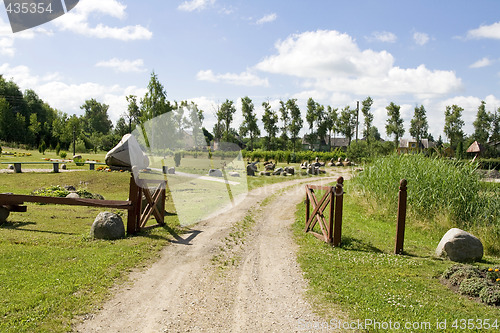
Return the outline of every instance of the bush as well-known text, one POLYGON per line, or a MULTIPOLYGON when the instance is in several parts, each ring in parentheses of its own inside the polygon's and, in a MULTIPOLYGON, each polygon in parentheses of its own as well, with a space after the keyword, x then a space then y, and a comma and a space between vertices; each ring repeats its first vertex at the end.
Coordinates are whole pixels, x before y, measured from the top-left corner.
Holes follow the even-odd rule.
POLYGON ((481 301, 487 304, 492 305, 500 305, 500 288, 497 286, 488 286, 490 287, 483 288, 479 294, 481 301))
POLYGON ((463 281, 467 279, 474 278, 479 278, 480 274, 478 270, 475 268, 471 266, 463 266, 451 275, 449 281, 452 285, 456 286, 460 286, 463 281))
POLYGON ((445 279, 449 279, 454 273, 463 267, 463 265, 454 265, 449 267, 442 273, 441 278, 445 279))
POLYGON ((46 144, 44 140, 43 139, 40 143, 39 148, 38 146, 38 151, 44 155, 47 148, 46 144))
POLYGON ((61 149, 60 144, 61 143, 57 143, 55 150, 56 151, 56 155, 59 155, 61 149))
POLYGON ((64 152, 60 152, 59 156, 63 159, 65 159, 67 157, 67 153, 63 151, 64 152))
POLYGON ((464 279, 461 283, 459 288, 459 292, 464 295, 475 297, 479 296, 480 292, 488 285, 484 279, 477 277, 471 277, 473 278, 464 279))
POLYGON ((2 147, 0 145, 0 156, 2 153, 2 147))
POLYGON ((492 169, 499 170, 500 170, 500 158, 493 158, 489 159, 479 159, 479 166, 481 169, 490 170, 494 170, 492 169))
POLYGON ((174 156, 174 160, 176 167, 179 167, 181 162, 182 154, 181 152, 175 152, 174 156))

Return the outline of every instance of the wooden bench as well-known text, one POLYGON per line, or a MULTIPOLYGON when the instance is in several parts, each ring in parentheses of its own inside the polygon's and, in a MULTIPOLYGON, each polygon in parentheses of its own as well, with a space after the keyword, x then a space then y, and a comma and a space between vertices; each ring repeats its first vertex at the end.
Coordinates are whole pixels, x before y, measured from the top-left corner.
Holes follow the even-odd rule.
MULTIPOLYGON (((53 172, 58 174, 59 170, 59 164, 64 164, 68 162, 50 161, 30 161, 28 162, 0 162, 0 164, 10 164, 14 165, 14 172, 17 173, 22 173, 22 168, 20 167, 24 164, 52 164, 53 166, 53 172)), ((106 165, 105 163, 91 162, 78 162, 78 164, 88 164, 89 166, 89 170, 95 170, 95 165, 106 165)))

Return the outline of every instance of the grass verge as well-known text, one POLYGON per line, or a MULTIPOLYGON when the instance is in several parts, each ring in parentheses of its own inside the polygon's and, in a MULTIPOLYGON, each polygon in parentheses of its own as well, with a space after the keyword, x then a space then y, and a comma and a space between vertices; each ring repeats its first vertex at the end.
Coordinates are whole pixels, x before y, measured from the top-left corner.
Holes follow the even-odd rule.
MULTIPOLYGON (((460 331, 461 319, 473 319, 476 324, 479 320, 490 319, 490 323, 499 318, 500 308, 485 305, 455 293, 439 282, 439 277, 448 267, 454 265, 450 261, 433 258, 433 253, 442 235, 434 230, 425 228, 426 222, 413 217, 407 221, 405 240, 405 255, 393 255, 396 230, 396 213, 389 210, 377 210, 374 202, 349 189, 350 182, 346 182, 346 190, 348 194, 344 196, 344 212, 342 238, 342 246, 334 248, 312 236, 303 232, 305 212, 305 207, 303 203, 297 206, 296 222, 293 227, 296 241, 299 245, 298 260, 309 282, 311 299, 319 303, 318 308, 342 308, 352 320, 370 320, 381 323, 399 323, 402 331, 417 331, 425 329, 433 331, 440 331, 436 325, 446 320, 447 324, 446 331, 454 331, 454 321, 460 331), (408 329, 403 326, 407 323, 412 326, 408 329)), ((499 258, 487 257, 478 266, 485 267, 500 264, 499 258)), ((366 327, 367 331, 387 331, 381 327, 366 327)))

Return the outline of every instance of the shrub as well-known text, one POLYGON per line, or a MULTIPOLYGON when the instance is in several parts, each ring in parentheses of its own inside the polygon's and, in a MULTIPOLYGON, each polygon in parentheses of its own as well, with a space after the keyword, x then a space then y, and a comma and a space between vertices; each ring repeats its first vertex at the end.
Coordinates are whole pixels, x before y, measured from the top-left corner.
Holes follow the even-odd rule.
POLYGON ((60 144, 61 143, 57 143, 55 150, 56 151, 56 155, 59 155, 61 149, 60 144))
POLYGON ((60 152, 59 156, 63 159, 65 159, 67 157, 67 153, 63 151, 64 152, 60 152))
POLYGON ((181 152, 175 152, 174 156, 174 160, 176 167, 179 167, 181 162, 182 155, 181 152))
POLYGON ((479 270, 471 266, 463 266, 451 275, 449 281, 452 285, 456 286, 460 286, 462 282, 463 281, 467 279, 474 278, 479 278, 480 275, 479 270))
POLYGON ((46 144, 44 140, 42 140, 39 145, 38 149, 40 153, 45 154, 46 148, 47 150, 46 144))
POLYGON ((479 277, 471 277, 473 278, 468 278, 463 280, 460 285, 459 290, 460 293, 464 295, 475 297, 479 296, 480 292, 486 287, 487 287, 487 284, 485 280, 479 277))
POLYGON ((30 194, 35 195, 43 196, 56 197, 66 197, 70 192, 64 188, 58 185, 54 186, 50 186, 45 188, 37 189, 30 194))
POLYGON ((449 267, 442 273, 441 278, 445 279, 449 279, 454 273, 463 267, 463 265, 454 265, 449 267))
POLYGON ((497 286, 490 286, 484 288, 480 291, 479 296, 482 302, 483 302, 490 305, 500 305, 500 288, 497 286))

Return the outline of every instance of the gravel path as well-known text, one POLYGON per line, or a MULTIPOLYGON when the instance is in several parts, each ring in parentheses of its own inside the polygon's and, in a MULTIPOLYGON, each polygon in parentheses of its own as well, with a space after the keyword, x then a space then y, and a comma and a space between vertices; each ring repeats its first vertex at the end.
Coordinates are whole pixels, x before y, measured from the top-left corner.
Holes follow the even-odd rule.
MULTIPOLYGON (((271 185, 251 191, 243 202, 229 211, 198 224, 187 234, 162 250, 160 259, 145 271, 132 273, 131 283, 118 287, 113 298, 104 305, 97 314, 88 315, 85 320, 74 328, 75 332, 290 332, 298 331, 298 320, 310 322, 319 320, 303 297, 307 285, 295 257, 296 246, 292 239, 291 225, 294 221, 295 207, 305 196, 304 183, 312 183, 312 179, 301 179, 271 185), (252 216, 254 223, 244 236, 244 244, 231 237, 235 224, 241 223, 248 214, 252 216), (224 259, 234 263, 224 269, 224 259), (271 196, 271 200, 263 204, 263 200, 271 196)), ((333 181, 337 177, 329 177, 314 182, 324 183, 333 181)))

